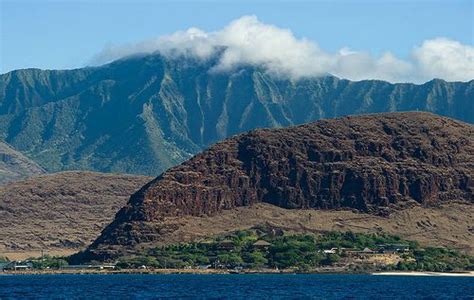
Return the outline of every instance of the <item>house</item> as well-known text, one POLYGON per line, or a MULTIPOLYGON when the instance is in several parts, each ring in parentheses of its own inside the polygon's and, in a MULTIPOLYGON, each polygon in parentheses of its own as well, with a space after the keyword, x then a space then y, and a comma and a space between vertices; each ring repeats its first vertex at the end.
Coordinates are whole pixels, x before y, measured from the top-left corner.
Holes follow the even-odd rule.
POLYGON ((201 240, 203 241, 199 241, 198 244, 201 246, 209 247, 210 246, 213 244, 213 241, 209 240, 201 240))
POLYGON ((338 252, 338 248, 332 248, 330 249, 324 249, 323 252, 325 254, 336 254, 338 252))
POLYGON ((254 244, 253 242, 253 246, 255 249, 266 250, 271 246, 271 243, 268 242, 264 240, 257 240, 254 244))
POLYGON ((357 249, 355 248, 341 248, 341 252, 345 254, 354 254, 352 253, 357 252, 357 249))
POLYGON ((362 250, 347 249, 344 253, 348 254, 346 255, 355 256, 364 257, 364 256, 376 254, 377 252, 367 247, 362 250))
POLYGON ((202 240, 198 242, 200 245, 209 245, 213 244, 213 241, 209 240, 202 240))
POLYGON ((378 245, 378 252, 381 253, 405 253, 410 251, 410 248, 408 244, 381 244, 383 245, 378 245))
POLYGON ((232 240, 226 239, 221 241, 220 241, 218 245, 218 249, 221 250, 228 250, 230 251, 234 249, 234 242, 232 240))
POLYGON ((3 265, 3 270, 28 270, 33 268, 33 264, 31 262, 27 261, 14 261, 7 263, 4 267, 3 265))
POLYGON ((62 269, 92 269, 95 267, 92 265, 65 265, 67 266, 63 266, 62 269))
POLYGON ((94 269, 105 270, 103 269, 110 270, 115 269, 115 265, 111 264, 107 264, 109 265, 69 265, 61 267, 61 269, 94 269))
POLYGON ((206 265, 200 265, 196 268, 203 270, 206 270, 212 267, 212 265, 208 264, 206 265))
POLYGON ((107 270, 111 270, 115 269, 116 266, 114 265, 99 265, 99 269, 104 270, 104 269, 107 270))
POLYGON ((362 251, 358 252, 361 254, 374 254, 377 252, 371 249, 366 247, 366 249, 365 247, 362 251))

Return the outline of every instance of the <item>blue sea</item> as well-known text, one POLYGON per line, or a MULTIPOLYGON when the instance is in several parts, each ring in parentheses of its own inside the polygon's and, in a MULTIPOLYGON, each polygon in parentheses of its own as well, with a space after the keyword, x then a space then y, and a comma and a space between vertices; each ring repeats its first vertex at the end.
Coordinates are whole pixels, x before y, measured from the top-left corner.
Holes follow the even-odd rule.
POLYGON ((360 275, 262 275, 257 275, 4 275, 0 276, 0 299, 72 299, 76 298, 85 299, 159 299, 163 298, 176 299, 319 299, 474 299, 474 277, 464 277, 384 276, 360 275))

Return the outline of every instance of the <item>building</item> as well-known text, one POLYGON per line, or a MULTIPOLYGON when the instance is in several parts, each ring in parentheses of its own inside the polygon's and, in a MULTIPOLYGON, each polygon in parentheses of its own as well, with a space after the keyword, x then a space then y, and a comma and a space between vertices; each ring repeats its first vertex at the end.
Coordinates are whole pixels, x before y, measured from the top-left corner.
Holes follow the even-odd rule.
POLYGON ((266 250, 271 246, 271 243, 268 242, 264 240, 257 240, 254 244, 253 242, 253 246, 255 249, 266 250))
POLYGON ((381 245, 377 245, 378 247, 378 252, 381 253, 406 253, 410 251, 410 248, 408 244, 383 244, 381 245))
POLYGON ((213 244, 213 241, 209 240, 201 240, 203 241, 199 241, 198 244, 201 246, 209 247, 210 246, 213 244))
POLYGON ((208 264, 206 265, 200 265, 196 268, 203 270, 206 270, 212 267, 212 265, 208 264))
POLYGON ((366 247, 367 248, 364 248, 361 252, 360 250, 360 254, 374 254, 377 252, 371 249, 366 247))
POLYGON ((233 241, 228 239, 227 239, 220 241, 218 245, 218 249, 221 250, 226 250, 230 251, 234 249, 234 245, 235 246, 233 241))
POLYGON ((338 248, 332 248, 330 249, 324 249, 323 252, 325 254, 336 254, 338 252, 338 248))
POLYGON ((362 250, 347 249, 343 252, 346 254, 352 256, 358 256, 362 257, 364 256, 376 254, 377 252, 367 247, 362 250))
POLYGON ((115 269, 115 265, 109 264, 111 265, 69 265, 61 267, 61 269, 97 269, 102 270, 106 269, 107 270, 111 270, 115 269))
POLYGON ((1 268, 4 270, 12 270, 16 271, 23 270, 29 270, 33 268, 33 264, 31 262, 27 261, 13 261, 8 263, 1 268))

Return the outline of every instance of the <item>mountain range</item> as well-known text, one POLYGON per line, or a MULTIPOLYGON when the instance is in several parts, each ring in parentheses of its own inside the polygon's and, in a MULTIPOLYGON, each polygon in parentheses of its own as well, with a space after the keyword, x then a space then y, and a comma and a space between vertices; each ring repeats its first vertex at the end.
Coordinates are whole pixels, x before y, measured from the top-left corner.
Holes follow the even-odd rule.
POLYGON ((244 66, 230 72, 216 72, 211 70, 217 57, 204 61, 186 57, 170 58, 157 54, 128 57, 103 66, 61 71, 30 69, 18 70, 0 75, 0 138, 36 162, 48 172, 74 169, 154 175, 182 162, 214 143, 236 134, 257 128, 285 127, 327 118, 378 112, 409 111, 428 111, 447 116, 474 124, 474 82, 447 82, 436 79, 421 85, 407 83, 395 84, 374 80, 352 82, 331 76, 295 80, 268 74, 258 67, 244 66))

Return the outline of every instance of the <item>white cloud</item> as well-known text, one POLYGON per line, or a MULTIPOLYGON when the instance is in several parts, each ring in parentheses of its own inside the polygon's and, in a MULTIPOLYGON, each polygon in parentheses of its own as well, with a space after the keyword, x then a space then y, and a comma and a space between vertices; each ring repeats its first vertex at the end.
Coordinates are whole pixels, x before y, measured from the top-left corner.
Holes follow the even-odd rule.
POLYGON ((384 53, 380 58, 375 58, 366 53, 354 52, 345 53, 340 51, 343 54, 336 55, 336 64, 329 73, 331 73, 337 76, 353 80, 374 79, 386 80, 391 82, 404 81, 409 81, 407 76, 413 71, 411 64, 397 58, 390 53, 384 53))
POLYGON ((453 81, 461 81, 474 79, 474 46, 464 45, 458 42, 444 38, 438 38, 436 39, 424 41, 422 45, 413 51, 413 59, 419 72, 426 78, 430 78, 434 77, 446 79, 453 81))
POLYGON ((290 77, 295 79, 330 74, 353 80, 374 79, 386 80, 392 82, 403 82, 408 81, 419 82, 435 78, 441 78, 447 80, 474 80, 474 47, 444 38, 439 38, 425 41, 420 47, 415 48, 409 60, 402 60, 387 52, 376 58, 368 53, 343 48, 336 53, 325 52, 315 42, 298 38, 289 30, 260 22, 255 16, 244 16, 231 23, 221 30, 213 32, 206 32, 196 28, 192 28, 155 39, 118 47, 108 46, 92 60, 96 64, 104 63, 118 58, 136 53, 147 53, 158 51, 164 55, 172 57, 181 55, 192 56, 205 60, 215 54, 218 49, 223 49, 217 64, 213 66, 211 71, 228 71, 242 65, 259 65, 270 73, 290 77))

